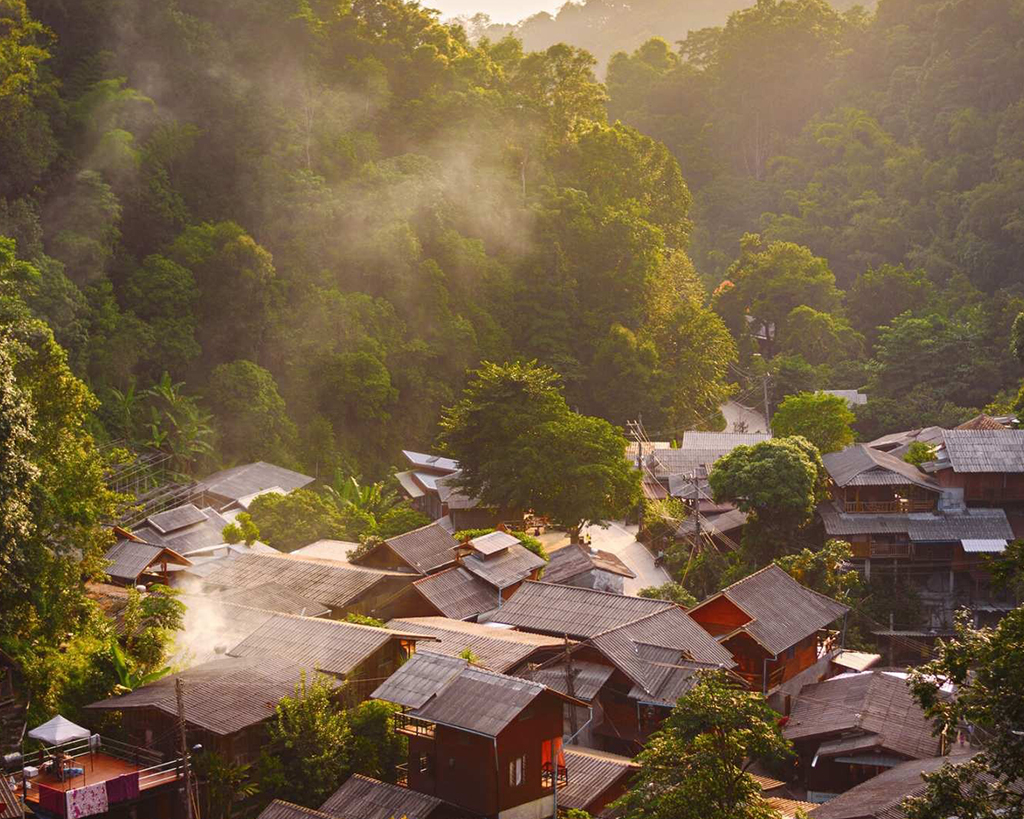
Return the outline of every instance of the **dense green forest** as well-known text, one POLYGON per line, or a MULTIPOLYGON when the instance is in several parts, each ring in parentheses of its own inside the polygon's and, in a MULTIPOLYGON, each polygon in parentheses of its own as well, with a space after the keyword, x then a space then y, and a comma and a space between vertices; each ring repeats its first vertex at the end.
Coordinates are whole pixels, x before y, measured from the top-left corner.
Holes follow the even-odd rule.
MULTIPOLYGON (((962 419, 978 408, 1013 406, 1022 365, 1008 354, 1011 323, 1023 308, 1024 13, 1019 0, 916 2, 882 0, 876 12, 837 9, 819 0, 765 0, 673 45, 658 39, 611 58, 603 85, 596 59, 570 43, 531 53, 513 38, 477 40, 417 5, 392 0, 274 1, 3 0, 0 9, 0 231, 34 273, 9 280, 32 314, 49 324, 70 366, 100 400, 90 431, 99 439, 171 450, 185 472, 262 457, 319 474, 385 475, 402 446, 430 447, 441 415, 480 360, 537 359, 562 375, 570 407, 620 423, 641 414, 653 434, 715 425, 724 396, 749 397, 769 370, 774 401, 803 388, 868 388, 873 400, 857 417, 860 435, 962 419)), ((614 22, 622 8, 590 2, 562 14, 605 14, 604 35, 636 36, 614 22)), ((637 19, 658 19, 660 3, 640 4, 637 19)))

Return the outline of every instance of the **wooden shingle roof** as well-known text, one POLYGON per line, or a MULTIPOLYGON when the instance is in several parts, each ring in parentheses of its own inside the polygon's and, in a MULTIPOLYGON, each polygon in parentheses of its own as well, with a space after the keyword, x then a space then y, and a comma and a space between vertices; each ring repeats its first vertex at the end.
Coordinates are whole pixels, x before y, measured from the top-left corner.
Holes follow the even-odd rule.
POLYGON ((435 637, 437 642, 424 643, 416 650, 456 656, 468 649, 477 657, 477 665, 501 673, 506 673, 541 650, 559 648, 563 643, 563 639, 440 617, 394 619, 388 623, 388 628, 435 637))
POLYGON ((566 634, 571 638, 586 639, 658 612, 678 607, 668 602, 537 581, 525 581, 516 592, 493 617, 495 621, 515 626, 527 630, 559 636, 566 634))
POLYGON ((905 679, 887 672, 869 671, 858 674, 846 675, 803 687, 794 704, 784 734, 790 740, 821 740, 819 753, 824 756, 836 756, 870 750, 886 750, 911 758, 921 759, 938 755, 941 749, 940 739, 932 733, 933 725, 914 698, 905 679))
POLYGON ((355 773, 319 807, 322 812, 347 819, 426 819, 444 802, 440 799, 408 788, 390 784, 355 773))

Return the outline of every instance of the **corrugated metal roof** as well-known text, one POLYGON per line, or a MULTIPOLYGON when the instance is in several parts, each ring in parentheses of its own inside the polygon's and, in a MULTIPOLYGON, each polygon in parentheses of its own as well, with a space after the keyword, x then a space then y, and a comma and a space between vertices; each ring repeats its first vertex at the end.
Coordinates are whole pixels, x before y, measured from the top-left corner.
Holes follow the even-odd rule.
POLYGON ((672 475, 687 472, 702 468, 710 469, 715 462, 739 446, 750 446, 771 438, 770 433, 719 433, 694 431, 685 433, 679 449, 658 449, 651 451, 647 457, 647 464, 657 478, 664 479, 672 475))
MULTIPOLYGON (((574 660, 571 665, 573 685, 572 697, 587 702, 593 701, 607 681, 615 671, 614 667, 586 661, 574 660)), ((522 669, 514 675, 541 684, 568 695, 567 663, 561 662, 539 669, 522 669)))
POLYGON ((433 697, 450 681, 460 674, 469 665, 465 659, 426 652, 418 652, 373 692, 372 697, 412 709, 417 709, 424 705, 433 697))
POLYGON ((868 671, 861 673, 848 675, 803 687, 794 704, 783 734, 792 741, 819 739, 824 742, 850 733, 875 734, 881 738, 877 747, 909 757, 921 759, 937 755, 940 750, 940 739, 932 734, 933 726, 912 695, 906 680, 880 671, 868 671))
POLYGON ((234 657, 272 657, 288 659, 299 665, 340 676, 346 675, 388 643, 396 639, 414 639, 411 634, 337 621, 289 615, 275 615, 257 628, 248 636, 228 651, 234 657))
POLYGON ((639 660, 648 664, 649 668, 645 681, 641 684, 635 684, 628 694, 630 698, 644 703, 655 704, 670 708, 675 706, 679 698, 694 688, 699 681, 701 672, 721 670, 721 666, 712 664, 695 662, 687 659, 684 653, 675 649, 643 644, 637 644, 637 655, 639 660))
POLYGON ((425 496, 425 492, 413 478, 413 471, 397 472, 394 476, 401 487, 411 498, 416 499, 425 496))
POLYGON ((392 551, 421 574, 426 574, 454 563, 457 555, 458 541, 438 523, 434 522, 428 525, 389 539, 385 542, 392 551))
POLYGON ((323 812, 346 819, 426 819, 444 802, 440 799, 403 787, 386 783, 355 773, 319 807, 323 812))
POLYGON ((944 449, 955 472, 962 473, 1024 473, 1024 430, 1008 430, 971 429, 947 431, 944 437, 944 449))
POLYGON ((1006 540, 1000 539, 965 539, 961 541, 964 551, 968 553, 1003 553, 1008 545, 1006 540))
POLYGON ((243 658, 225 657, 167 677, 123 695, 97 702, 85 707, 91 710, 126 710, 140 708, 152 708, 173 716, 177 714, 175 682, 180 677, 184 682, 184 696, 186 720, 189 724, 220 736, 228 736, 272 717, 277 704, 282 698, 293 695, 303 670, 292 661, 273 657, 243 658))
POLYGON ((190 503, 147 519, 142 525, 133 530, 133 536, 145 542, 170 548, 179 554, 186 555, 208 548, 224 544, 223 531, 230 521, 211 507, 198 509, 190 503), (171 516, 164 525, 175 526, 174 531, 163 531, 161 525, 153 525, 154 517, 171 516), (181 522, 189 519, 187 524, 181 522), (199 514, 193 514, 193 510, 199 514))
POLYGON ((413 582, 413 588, 446 617, 456 620, 463 620, 490 611, 498 607, 498 591, 487 583, 461 566, 455 566, 413 582))
POLYGON ((590 807, 613 785, 624 784, 638 767, 630 758, 589 751, 581 748, 566 747, 564 751, 569 783, 558 788, 558 801, 560 807, 589 811, 590 807))
POLYGON ((106 552, 105 559, 111 563, 104 571, 110 578, 132 583, 151 566, 156 563, 165 561, 179 565, 190 566, 191 562, 186 558, 166 547, 152 545, 131 540, 120 540, 106 552))
POLYGON ((23 819, 24 812, 19 801, 10 788, 8 784, 6 776, 0 774, 0 819, 23 819))
POLYGON ((831 536, 843 536, 859 534, 909 534, 909 516, 905 514, 841 514, 830 501, 820 505, 817 510, 825 528, 826 533, 831 536))
POLYGON ((899 806, 905 798, 922 794, 927 786, 922 775, 935 772, 948 762, 955 762, 966 758, 933 757, 924 759, 908 761, 878 775, 809 811, 809 816, 815 819, 862 819, 866 817, 876 817, 890 819, 902 818, 905 814, 899 806))
POLYGON ((955 542, 965 540, 993 540, 997 539, 1014 540, 1014 534, 1005 513, 1002 509, 969 510, 966 514, 952 515, 921 515, 913 514, 909 516, 909 535, 911 540, 917 542, 955 542))
POLYGON ((994 430, 999 431, 1007 429, 1008 425, 986 414, 983 413, 954 428, 958 430, 994 430))
POLYGON ((276 613, 246 606, 224 602, 222 598, 188 594, 183 594, 178 599, 185 604, 184 627, 179 633, 176 643, 179 653, 171 659, 175 667, 198 665, 218 659, 229 649, 243 640, 268 620, 274 617, 276 613))
POLYGON ((630 578, 637 576, 613 553, 598 550, 592 551, 579 544, 573 544, 552 552, 543 576, 546 583, 566 583, 578 576, 593 570, 597 570, 630 578))
POLYGON ((686 431, 679 446, 683 450, 699 450, 718 449, 730 451, 740 445, 753 445, 772 438, 771 433, 763 432, 751 432, 745 433, 731 432, 686 431))
POLYGON ((249 589, 273 582, 283 584, 324 605, 333 608, 343 608, 386 579, 403 575, 315 559, 294 557, 286 555, 246 554, 219 563, 204 579, 205 586, 229 589, 249 589))
POLYGON ((514 544, 508 545, 487 556, 475 554, 466 555, 462 560, 462 566, 497 589, 503 589, 523 580, 539 569, 547 566, 547 561, 523 546, 516 540, 514 544))
POLYGON ((424 643, 418 647, 417 652, 428 652, 456 656, 468 649, 477 657, 477 665, 501 673, 507 673, 541 650, 562 647, 563 639, 440 617, 393 619, 388 624, 388 628, 427 635, 438 638, 438 642, 424 643))
MULTIPOLYGON (((741 628, 772 654, 777 655, 841 617, 849 611, 849 607, 803 586, 777 565, 773 564, 725 588, 720 593, 753 619, 741 628)), ((694 615, 703 605, 719 596, 714 595, 690 611, 694 615)))
POLYGON ((260 461, 227 469, 214 473, 199 482, 200 487, 209 493, 232 500, 237 500, 276 487, 287 493, 306 486, 314 482, 314 478, 276 465, 260 461))
POLYGON ((795 819, 801 812, 806 813, 816 807, 815 803, 806 802, 778 797, 767 797, 767 801, 770 807, 779 814, 780 819, 795 819))
POLYGON ((453 510, 460 510, 473 509, 480 505, 479 499, 470 497, 457 486, 460 475, 459 471, 438 479, 436 485, 440 501, 453 510))
POLYGON ((458 461, 440 456, 427 454, 414 451, 403 450, 402 453, 405 457, 414 467, 427 468, 444 472, 454 472, 459 468, 458 461))
POLYGON ((515 536, 500 530, 475 537, 469 541, 469 546, 474 550, 485 556, 490 556, 520 543, 515 536))
POLYGON ((274 799, 260 814, 256 819, 338 819, 337 814, 331 814, 297 805, 283 800, 274 799))
POLYGON ((146 519, 148 523, 163 535, 167 535, 180 529, 206 520, 206 515, 193 504, 189 503, 182 506, 153 515, 146 519))
POLYGON ((825 454, 822 459, 827 471, 834 482, 841 487, 856 485, 915 485, 936 492, 940 492, 940 486, 936 480, 921 472, 917 467, 889 454, 862 444, 855 444, 841 451, 825 454))
POLYGON ((310 598, 300 594, 293 589, 280 583, 270 582, 258 586, 226 592, 220 598, 226 602, 234 603, 273 612, 313 617, 322 617, 330 614, 331 610, 327 607, 310 598))
POLYGON ((678 607, 667 602, 537 581, 526 581, 494 616, 493 620, 532 631, 581 639, 589 638, 656 613, 678 607))

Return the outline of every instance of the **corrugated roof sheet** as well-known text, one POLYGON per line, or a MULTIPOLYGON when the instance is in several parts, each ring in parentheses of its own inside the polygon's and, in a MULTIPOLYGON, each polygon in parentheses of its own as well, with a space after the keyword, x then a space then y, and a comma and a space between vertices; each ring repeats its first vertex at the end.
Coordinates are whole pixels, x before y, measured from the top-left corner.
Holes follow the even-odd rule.
POLYGON ((0 774, 0 819, 23 819, 24 812, 18 799, 14 794, 8 784, 6 776, 0 774))
POLYGON ((718 433, 693 431, 685 433, 679 449, 656 449, 648 455, 647 464, 657 478, 663 479, 675 474, 692 471, 702 467, 711 468, 714 463, 737 447, 753 445, 772 438, 769 433, 718 433))
POLYGON ((440 799, 403 787, 386 783, 355 773, 319 807, 321 811, 347 819, 426 819, 444 802, 440 799))
POLYGON ((825 528, 826 533, 831 536, 843 536, 859 534, 909 534, 909 514, 847 514, 839 512, 831 501, 819 505, 817 511, 825 528))
POLYGON ((536 581, 526 581, 492 618, 496 621, 516 626, 527 630, 582 639, 594 636, 658 612, 678 608, 667 602, 536 581))
POLYGON ((256 819, 338 819, 337 814, 331 814, 297 805, 293 803, 275 799, 260 813, 256 819))
POLYGON ((136 538, 153 545, 165 546, 182 555, 187 555, 200 550, 224 544, 223 531, 230 521, 209 506, 199 510, 192 504, 187 504, 147 519, 143 524, 135 528, 132 533, 136 538), (161 525, 153 525, 154 518, 160 518, 164 516, 171 516, 164 520, 164 526, 174 526, 173 530, 164 531, 161 525))
POLYGON ((413 583, 413 588, 446 617, 456 620, 463 620, 495 609, 498 605, 498 591, 487 583, 461 566, 456 566, 423 578, 413 583))
POLYGON ((109 577, 126 582, 133 582, 152 565, 162 560, 180 565, 191 565, 187 558, 166 547, 152 545, 131 540, 120 540, 106 552, 105 559, 111 563, 105 570, 109 577))
POLYGON ((344 622, 287 615, 276 615, 262 624, 228 652, 236 657, 273 657, 287 659, 301 666, 340 676, 346 675, 388 643, 395 639, 411 639, 411 634, 344 622))
POLYGON ((306 486, 314 482, 314 478, 276 465, 260 461, 227 469, 214 473, 199 482, 201 488, 210 493, 231 500, 235 500, 277 487, 287 493, 306 486))
POLYGON ((936 492, 940 492, 940 486, 936 480, 920 471, 917 467, 889 454, 862 444, 855 444, 841 451, 823 455, 822 460, 833 481, 840 487, 859 485, 915 485, 936 492))
POLYGON ((441 502, 447 505, 451 510, 460 510, 473 509, 480 505, 479 499, 471 497, 457 486, 460 473, 456 472, 436 480, 436 486, 441 502))
POLYGON ((343 608, 389 577, 402 577, 397 574, 309 558, 297 558, 285 555, 247 554, 219 563, 204 579, 204 585, 229 589, 250 589, 271 582, 281 583, 322 604, 334 608, 343 608))
POLYGON ((417 652, 428 652, 456 656, 469 648, 477 658, 477 663, 483 667, 501 673, 507 673, 541 650, 557 648, 563 645, 563 639, 441 617, 422 617, 391 620, 388 624, 389 628, 436 637, 439 642, 429 642, 418 646, 417 652))
POLYGON ((507 545, 488 556, 477 554, 469 554, 462 558, 462 566, 497 589, 504 589, 525 579, 539 569, 547 566, 547 561, 523 546, 516 540, 515 544, 507 545))
POLYGON ((999 431, 1007 429, 1007 425, 992 417, 986 414, 982 413, 956 427, 957 430, 994 430, 999 431))
MULTIPOLYGON (((726 534, 746 525, 748 514, 738 509, 734 509, 715 515, 701 516, 701 530, 712 536, 726 534)), ((696 534, 697 525, 694 518, 690 517, 682 521, 677 528, 677 535, 684 536, 696 534)))
POLYGON ((182 506, 153 515, 146 519, 149 525, 153 527, 163 535, 167 535, 180 529, 206 520, 206 515, 193 504, 189 503, 182 506))
POLYGON ((806 813, 816 807, 815 803, 806 802, 778 797, 768 797, 767 801, 770 807, 778 813, 781 819, 794 819, 801 812, 806 813))
POLYGON ((808 815, 814 819, 862 819, 866 817, 877 817, 881 819, 901 819, 905 814, 899 806, 905 798, 922 794, 926 787, 922 775, 935 772, 948 762, 953 761, 950 757, 934 757, 909 761, 888 770, 851 789, 831 800, 814 808, 808 815))
POLYGON ((322 539, 288 552, 293 556, 303 558, 318 558, 345 563, 350 562, 349 557, 352 552, 359 548, 360 544, 352 542, 328 539, 322 539))
POLYGON ((679 698, 694 688, 700 679, 701 672, 720 670, 721 666, 688 660, 683 653, 675 649, 643 644, 637 644, 637 655, 639 660, 648 664, 649 668, 644 683, 635 684, 628 694, 629 697, 643 703, 654 704, 670 708, 675 706, 679 698))
POLYGON ((627 781, 638 766, 629 758, 596 752, 574 747, 566 747, 564 751, 569 784, 558 789, 558 798, 559 806, 568 809, 586 810, 612 786, 627 781))
POLYGON ((184 697, 186 720, 189 724, 221 736, 227 736, 259 723, 273 715, 277 704, 284 697, 293 695, 303 669, 292 661, 271 657, 243 658, 225 657, 164 678, 126 694, 97 702, 86 707, 91 710, 125 710, 139 708, 152 708, 173 716, 177 714, 175 682, 180 677, 184 682, 184 697))
MULTIPOLYGON (((836 620, 849 611, 848 607, 800 584, 781 568, 773 564, 723 589, 720 593, 754 619, 740 627, 771 653, 776 655, 836 620)), ((694 608, 692 612, 719 595, 715 595, 694 608)))
POLYGON ((474 538, 469 541, 469 546, 476 551, 485 556, 490 556, 515 545, 519 544, 519 540, 514 536, 507 532, 498 530, 474 538))
MULTIPOLYGON (((586 702, 592 702, 607 681, 615 671, 614 667, 587 661, 573 660, 572 665, 573 697, 586 702)), ((514 675, 541 684, 566 695, 570 694, 566 663, 562 662, 540 669, 522 669, 514 675)))
POLYGON ((179 632, 176 647, 180 653, 172 658, 173 666, 198 665, 218 659, 228 650, 246 638, 268 620, 274 617, 276 613, 241 605, 224 602, 222 598, 189 594, 183 594, 178 598, 186 607, 183 630, 179 632))
POLYGON ((1024 430, 995 430, 983 429, 959 430, 947 431, 944 437, 944 449, 954 470, 959 473, 1024 473, 1024 430))
POLYGON ((233 590, 221 595, 221 599, 229 603, 234 603, 273 612, 313 617, 322 617, 330 614, 331 610, 327 607, 310 598, 300 594, 293 589, 280 583, 270 582, 255 587, 233 590))
POLYGON ((909 757, 921 759, 938 755, 941 741, 932 732, 933 726, 913 697, 906 680, 880 671, 868 671, 858 674, 852 674, 803 687, 794 704, 784 734, 790 741, 818 739, 824 741, 844 735, 844 740, 850 733, 874 734, 882 738, 877 747, 909 757))
POLYGON ((543 685, 485 670, 471 665, 464 659, 418 652, 373 693, 373 697, 411 708, 410 714, 425 720, 488 736, 496 736, 535 699, 546 690, 543 685))
POLYGON ((410 498, 415 499, 425 496, 425 491, 416 481, 413 477, 414 473, 411 471, 399 472, 394 475, 395 479, 410 498))
POLYGON ((955 542, 965 540, 993 540, 997 539, 1014 540, 1014 534, 1005 513, 1002 509, 976 509, 960 515, 926 515, 910 514, 908 528, 910 539, 916 542, 955 542))
POLYGON ((1003 553, 1008 545, 1006 540, 1000 539, 965 539, 961 541, 963 549, 967 553, 1003 553))
POLYGON ((404 534, 389 539, 385 542, 391 550, 422 575, 455 563, 459 542, 437 522, 428 525, 404 534))
POLYGON ((580 544, 572 544, 552 552, 543 576, 546 583, 565 583, 582 574, 596 570, 631 578, 636 576, 617 556, 609 552, 597 550, 593 552, 580 544))
POLYGON ((452 459, 430 454, 413 451, 403 450, 402 453, 413 467, 427 468, 443 472, 455 472, 459 467, 458 462, 452 459))

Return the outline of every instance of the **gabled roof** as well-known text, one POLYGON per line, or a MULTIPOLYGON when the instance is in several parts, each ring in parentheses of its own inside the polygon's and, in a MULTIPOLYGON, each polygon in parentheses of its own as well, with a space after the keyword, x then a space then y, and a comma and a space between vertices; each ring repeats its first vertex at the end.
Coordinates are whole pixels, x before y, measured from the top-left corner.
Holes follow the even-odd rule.
POLYGON ((995 430, 1000 431, 1008 428, 1008 424, 1004 423, 989 415, 983 413, 954 428, 958 430, 995 430))
POLYGON ((514 676, 542 684, 563 694, 570 694, 568 675, 572 673, 572 696, 584 702, 592 702, 615 671, 613 666, 582 660, 572 660, 571 672, 567 671, 567 663, 561 662, 541 668, 525 668, 517 672, 514 676))
POLYGON ((260 813, 257 819, 338 819, 338 815, 315 810, 282 800, 275 799, 260 813))
POLYGON ((433 571, 454 564, 456 560, 458 543, 453 536, 435 521, 428 525, 389 539, 385 541, 387 547, 410 566, 421 574, 428 574, 433 571))
POLYGON ((423 643, 416 651, 457 656, 468 648, 477 658, 476 664, 499 673, 506 673, 522 663, 539 651, 546 649, 557 649, 563 645, 563 640, 556 637, 545 636, 482 624, 450 619, 446 617, 421 617, 390 620, 387 628, 436 637, 438 642, 423 643))
POLYGON ((149 517, 132 530, 132 537, 153 545, 165 546, 172 549, 179 554, 187 556, 197 551, 224 544, 223 531, 230 521, 211 507, 198 508, 193 504, 189 503, 149 517))
POLYGON ((428 636, 331 620, 278 614, 264 622, 242 641, 229 650, 230 655, 238 657, 266 657, 286 659, 300 666, 340 676, 347 675, 392 640, 432 640, 428 636))
POLYGON ((498 530, 476 537, 468 541, 468 547, 481 554, 488 557, 519 544, 519 540, 508 532, 498 530))
POLYGON ((498 591, 462 566, 456 566, 415 581, 411 587, 444 616, 456 620, 464 620, 492 610, 498 606, 498 591))
POLYGON ((226 602, 222 598, 192 594, 183 594, 178 599, 186 606, 183 629, 178 632, 175 647, 178 653, 170 660, 175 667, 200 665, 220 658, 230 649, 245 639, 263 624, 275 616, 274 612, 226 602))
POLYGON ((347 819, 426 819, 444 802, 440 799, 408 788, 390 784, 355 773, 319 807, 322 812, 347 819))
POLYGON ((234 501, 275 488, 287 493, 306 486, 314 482, 314 478, 276 465, 260 461, 223 470, 212 474, 199 482, 200 489, 219 497, 234 501))
POLYGON ((622 783, 632 775, 639 765, 629 758, 578 747, 566 747, 564 751, 569 782, 564 787, 559 785, 558 794, 559 806, 568 809, 586 810, 612 786, 622 783))
POLYGON ((292 661, 273 657, 241 658, 225 657, 161 679, 123 695, 109 698, 85 707, 90 710, 125 710, 141 708, 152 708, 173 716, 177 715, 175 680, 183 679, 186 720, 189 724, 220 736, 228 736, 272 717, 277 704, 282 698, 293 695, 303 669, 292 661))
POLYGON ((386 572, 323 560, 293 557, 288 555, 247 554, 219 563, 204 579, 204 585, 230 589, 249 589, 273 582, 283 584, 324 605, 333 608, 344 608, 378 584, 390 578, 409 577, 398 573, 386 572))
POLYGON ((402 454, 409 462, 414 467, 422 469, 428 469, 443 473, 450 473, 458 470, 459 466, 458 462, 452 459, 430 454, 413 451, 403 450, 402 454))
POLYGON ((668 602, 537 581, 525 581, 516 592, 492 618, 496 621, 532 631, 581 639, 589 638, 655 613, 678 607, 668 602))
POLYGON ((502 546, 489 555, 474 553, 462 557, 462 565, 469 571, 497 589, 503 589, 513 585, 527 578, 537 570, 548 565, 545 560, 522 545, 517 540, 514 544, 502 546))
POLYGON ((447 505, 449 509, 460 510, 473 509, 480 506, 480 500, 467 495, 458 485, 460 473, 455 472, 436 479, 436 486, 441 502, 447 505))
POLYGON ((651 451, 647 457, 647 464, 657 478, 664 479, 672 475, 690 471, 705 467, 709 469, 718 460, 739 446, 750 446, 772 438, 771 434, 762 432, 754 433, 705 432, 694 431, 685 433, 679 449, 656 449, 651 451))
POLYGON ((151 516, 146 519, 148 524, 154 528, 162 535, 167 535, 186 527, 206 520, 206 515, 192 503, 183 505, 151 516))
POLYGON ((808 815, 814 819, 902 819, 905 815, 900 805, 906 798, 923 794, 926 788, 923 775, 935 772, 947 763, 953 764, 967 760, 969 756, 935 757, 907 761, 871 778, 810 811, 808 815))
POLYGON ((221 600, 268 611, 310 617, 322 617, 332 613, 329 608, 299 593, 292 588, 277 582, 269 582, 254 587, 231 590, 220 596, 221 600))
POLYGON ((972 429, 947 431, 944 437, 944 446, 938 459, 941 465, 944 455, 956 473, 1024 473, 1024 430, 1009 430, 972 429))
POLYGON ((5 776, 0 775, 0 819, 23 819, 24 815, 24 811, 18 799, 12 791, 5 776))
POLYGON ((736 630, 746 633, 773 655, 778 654, 846 614, 850 608, 803 586, 777 565, 773 564, 727 587, 690 610, 690 614, 699 622, 701 608, 720 597, 724 597, 753 619, 736 630))
POLYGON ((941 488, 937 481, 902 459, 863 444, 855 444, 840 451, 822 455, 823 464, 838 487, 877 485, 915 485, 938 493, 941 488))
MULTIPOLYGON (((471 665, 463 659, 418 652, 373 693, 373 697, 411 708, 411 715, 432 722, 495 738, 527 707, 548 688, 543 685, 481 669, 471 665)), ((586 703, 566 698, 557 692, 552 693, 582 707, 586 703)))
POLYGON ((919 442, 937 446, 942 444, 946 429, 936 426, 929 427, 894 433, 876 439, 868 443, 869 447, 889 452, 897 457, 902 457, 909 449, 910 444, 919 442))
POLYGON ((595 570, 630 578, 635 578, 635 574, 613 553, 605 551, 591 550, 579 544, 572 544, 552 552, 544 573, 544 581, 551 583, 565 583, 582 574, 595 570))
POLYGON ((107 575, 114 579, 132 583, 151 566, 157 563, 166 562, 190 567, 190 561, 170 548, 139 542, 135 540, 123 539, 114 544, 105 554, 105 559, 111 563, 105 570, 107 575))
POLYGON ((839 511, 832 502, 820 504, 817 511, 829 536, 844 536, 860 534, 905 534, 912 541, 921 543, 938 542, 954 542, 966 540, 1010 540, 1014 538, 1012 528, 1003 509, 971 508, 959 513, 862 514, 847 514, 839 511))
POLYGON ((886 750, 908 757, 920 759, 938 755, 941 749, 940 739, 933 734, 933 725, 915 700, 905 679, 883 671, 867 671, 857 674, 848 674, 803 687, 794 704, 784 734, 790 741, 817 740, 823 743, 840 739, 838 743, 818 749, 822 755, 834 756, 871 749, 886 750))

